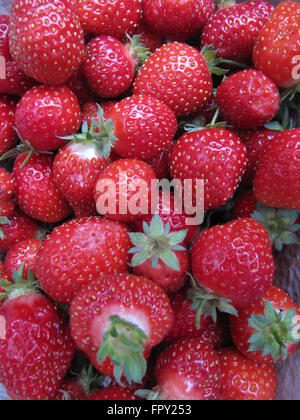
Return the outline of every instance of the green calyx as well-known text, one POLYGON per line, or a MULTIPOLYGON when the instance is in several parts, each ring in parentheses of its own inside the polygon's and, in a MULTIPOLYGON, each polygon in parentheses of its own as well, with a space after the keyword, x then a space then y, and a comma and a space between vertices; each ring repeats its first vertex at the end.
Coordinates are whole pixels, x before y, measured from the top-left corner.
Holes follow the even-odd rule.
POLYGON ((75 143, 88 144, 94 145, 98 153, 105 158, 109 158, 113 145, 118 139, 114 135, 114 123, 112 119, 108 119, 107 121, 104 121, 103 109, 97 103, 98 110, 97 115, 97 119, 93 118, 90 125, 90 129, 88 126, 88 122, 84 122, 82 126, 81 133, 60 138, 71 141, 75 143))
POLYGON ((148 48, 146 48, 144 44, 141 41, 142 36, 140 35, 135 35, 132 37, 127 34, 126 35, 129 41, 127 45, 127 47, 134 58, 136 62, 136 72, 140 71, 139 70, 147 60, 151 54, 148 48))
MULTIPOLYGON (((11 224, 11 222, 6 216, 2 216, 1 218, 0 216, 0 225, 9 224, 11 224)), ((1 228, 0 231, 0 239, 4 239, 5 237, 4 233, 3 232, 1 228)))
POLYGON ((184 129, 185 131, 190 133, 209 129, 217 128, 221 129, 221 128, 225 129, 228 125, 227 122, 221 121, 223 122, 217 122, 220 112, 219 108, 217 108, 213 118, 211 122, 210 123, 205 125, 204 123, 204 119, 200 117, 200 118, 196 119, 191 123, 186 124, 184 125, 184 129))
POLYGON ((122 381, 122 376, 124 375, 128 383, 141 383, 147 368, 147 363, 143 354, 145 350, 145 342, 149 339, 140 328, 133 324, 124 320, 118 316, 115 315, 110 317, 110 326, 103 336, 103 342, 97 355, 97 359, 100 364, 104 362, 108 356, 114 366, 114 376, 119 385, 123 386, 122 381))
POLYGON ((31 270, 28 271, 28 276, 26 279, 23 274, 24 270, 24 262, 18 271, 14 269, 13 276, 13 283, 9 282, 3 279, 0 279, 0 288, 6 292, 0 294, 0 301, 5 299, 14 298, 26 294, 34 293, 39 291, 38 285, 31 270))
POLYGON ((256 352, 261 351, 263 356, 271 355, 272 359, 276 362, 281 359, 286 360, 288 356, 288 344, 295 344, 300 342, 300 321, 297 322, 296 311, 295 309, 290 309, 285 312, 281 311, 278 312, 270 302, 266 299, 265 306, 265 311, 264 315, 252 315, 249 319, 249 325, 256 330, 256 331, 249 340, 250 345, 249 350, 251 352, 256 352))
POLYGON ((300 229, 300 224, 297 224, 296 222, 300 215, 300 210, 288 210, 271 208, 258 203, 256 211, 252 214, 252 218, 260 222, 268 231, 270 238, 271 242, 275 247, 279 251, 281 251, 284 245, 291 245, 300 244, 298 237, 296 234, 300 229))
POLYGON ((246 65, 232 60, 226 59, 220 58, 222 57, 217 57, 218 51, 219 50, 215 50, 213 45, 205 45, 201 51, 201 53, 207 64, 209 70, 211 75, 221 76, 227 74, 229 71, 229 69, 223 69, 219 67, 222 64, 230 65, 231 66, 238 67, 242 69, 247 69, 250 67, 246 65))
POLYGON ((153 268, 157 267, 160 260, 174 270, 179 272, 180 270, 179 262, 177 257, 175 251, 183 251, 187 250, 184 246, 180 245, 185 239, 188 231, 184 230, 170 233, 170 223, 164 224, 160 216, 156 214, 153 217, 150 225, 144 222, 143 227, 145 233, 129 233, 130 238, 134 246, 129 252, 134 255, 131 262, 131 267, 136 267, 141 265, 149 259, 151 259, 153 268))
POLYGON ((136 396, 142 399, 151 401, 164 400, 163 396, 159 387, 156 387, 151 390, 144 389, 136 391, 135 394, 136 396))

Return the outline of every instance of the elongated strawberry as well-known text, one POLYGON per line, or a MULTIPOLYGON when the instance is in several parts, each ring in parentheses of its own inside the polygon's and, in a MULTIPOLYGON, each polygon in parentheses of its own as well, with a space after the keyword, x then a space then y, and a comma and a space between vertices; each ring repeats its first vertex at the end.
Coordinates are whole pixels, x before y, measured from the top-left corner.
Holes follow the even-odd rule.
POLYGON ((90 218, 74 219, 58 227, 46 237, 41 246, 38 253, 36 265, 36 272, 38 280, 47 294, 57 301, 68 305, 82 286, 95 280, 102 274, 115 274, 127 271, 129 261, 128 252, 130 248, 130 242, 127 228, 123 225, 106 220, 100 217, 92 217, 90 218))
POLYGON ((0 154, 3 154, 12 148, 17 144, 18 138, 16 133, 14 129, 15 121, 15 115, 16 105, 14 101, 3 95, 0 95, 0 154))
POLYGON ((34 153, 28 158, 28 151, 18 156, 14 164, 13 172, 13 176, 15 180, 16 188, 16 200, 20 208, 29 216, 35 219, 48 223, 56 223, 62 221, 72 213, 69 205, 56 185, 53 176, 53 160, 51 156, 45 155, 38 155, 34 153))
POLYGON ((87 353, 93 363, 99 371, 110 376, 114 376, 120 385, 124 374, 128 383, 135 382, 140 383, 146 372, 146 359, 150 349, 161 342, 171 326, 173 318, 173 313, 167 296, 161 288, 146 278, 123 274, 116 276, 109 276, 101 278, 83 287, 72 302, 71 309, 71 325, 72 335, 78 347, 87 353))
POLYGON ((29 239, 17 243, 9 249, 4 261, 5 269, 6 273, 7 271, 8 276, 11 281, 13 280, 13 274, 15 270, 18 271, 23 264, 23 276, 28 277, 29 270, 31 270, 35 276, 35 265, 38 251, 41 245, 41 241, 36 239, 29 239))

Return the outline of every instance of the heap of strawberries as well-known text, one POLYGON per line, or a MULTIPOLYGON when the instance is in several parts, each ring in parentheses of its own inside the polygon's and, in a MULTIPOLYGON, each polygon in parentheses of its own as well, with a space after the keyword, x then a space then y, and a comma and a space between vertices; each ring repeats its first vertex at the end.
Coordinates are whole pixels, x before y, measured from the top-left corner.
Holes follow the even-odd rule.
POLYGON ((153 399, 180 400, 275 400, 277 384, 275 363, 287 359, 300 345, 300 308, 285 292, 274 285, 275 268, 274 253, 286 246, 298 243, 300 204, 300 131, 293 118, 300 89, 300 3, 284 0, 276 9, 265 0, 252 0, 238 5, 224 0, 178 0, 14 0, 10 16, 0 16, 0 54, 6 60, 6 79, 0 79, 0 149, 2 160, 9 159, 12 171, 0 170, 0 251, 6 254, 1 264, 0 351, 0 380, 10 397, 17 400, 114 400, 153 399), (190 215, 179 212, 176 193, 166 200, 166 191, 161 191, 155 211, 142 212, 142 199, 138 199, 136 213, 123 212, 121 206, 136 195, 141 181, 147 186, 143 198, 150 198, 153 180, 165 179, 192 180, 191 202, 197 202, 196 180, 204 180, 204 223, 196 226, 186 223, 190 215), (102 180, 109 180, 115 187, 117 205, 103 216, 102 180), (124 193, 123 186, 133 184, 138 188, 124 193))

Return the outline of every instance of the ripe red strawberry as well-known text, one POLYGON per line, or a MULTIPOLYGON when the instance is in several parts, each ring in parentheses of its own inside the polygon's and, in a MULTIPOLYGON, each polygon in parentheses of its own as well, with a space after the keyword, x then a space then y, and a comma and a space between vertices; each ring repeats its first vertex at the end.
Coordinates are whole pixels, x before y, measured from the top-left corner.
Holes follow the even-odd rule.
POLYGON ((9 44, 8 34, 9 22, 10 21, 9 16, 8 16, 4 14, 0 14, 0 54, 1 56, 6 58, 10 57, 9 44))
POLYGON ((31 270, 35 276, 35 265, 38 251, 41 245, 41 241, 34 239, 26 239, 28 240, 21 241, 12 246, 8 251, 5 258, 4 266, 10 280, 13 281, 13 275, 15 270, 18 272, 23 264, 23 276, 28 277, 29 270, 31 270))
POLYGON ((0 156, 12 148, 17 144, 18 138, 14 128, 15 120, 15 114, 16 106, 14 101, 3 95, 0 95, 0 156))
POLYGON ((200 110, 210 98, 212 93, 212 80, 207 65, 199 51, 194 48, 182 43, 171 43, 163 46, 155 51, 143 66, 139 72, 134 85, 134 94, 152 95, 166 104, 174 111, 177 116, 183 116, 191 114, 200 110))
POLYGON ((256 196, 259 201, 267 206, 288 209, 300 209, 300 164, 298 156, 299 152, 299 137, 300 129, 284 130, 276 136, 266 146, 262 152, 254 182, 254 191, 256 196))
POLYGON ((98 213, 105 215, 108 219, 124 222, 129 222, 141 219, 144 214, 149 214, 150 212, 152 183, 157 179, 151 167, 142 161, 133 159, 123 159, 114 162, 107 167, 101 174, 96 183, 94 192, 94 196, 98 213))
POLYGON ((129 390, 116 384, 117 385, 112 385, 107 388, 104 388, 100 390, 95 392, 89 396, 84 399, 85 400, 108 400, 106 401, 112 400, 117 401, 126 400, 124 401, 138 400, 138 398, 129 390))
MULTIPOLYGON (((4 264, 1 260, 0 262, 0 279, 8 282, 9 281, 7 273, 6 274, 4 264)), ((0 293, 5 293, 5 290, 4 289, 0 287, 0 293)), ((0 304, 1 306, 1 301, 0 304)))
POLYGON ((21 273, 15 277, 15 284, 2 282, 0 286, 4 286, 8 293, 8 298, 0 308, 0 317, 5 320, 6 329, 0 338, 0 380, 10 394, 14 395, 17 399, 30 400, 44 400, 53 397, 57 392, 62 381, 70 366, 74 353, 74 346, 67 323, 58 311, 57 306, 47 298, 36 291, 33 286, 34 278, 31 272, 28 279, 22 277, 21 273))
POLYGON ((15 117, 16 127, 23 141, 30 143, 33 148, 44 151, 51 150, 55 150, 61 147, 65 141, 62 137, 77 133, 81 122, 81 113, 80 106, 76 97, 70 89, 66 87, 53 87, 37 86, 26 92, 18 104, 15 117))
POLYGON ((0 200, 1 200, 5 201, 12 198, 15 192, 15 184, 14 180, 10 174, 4 169, 0 167, 0 200))
POLYGON ((288 88, 294 86, 300 81, 299 66, 299 62, 300 48, 299 44, 300 28, 300 6, 298 2, 292 1, 282 1, 276 8, 269 20, 260 32, 255 44, 253 55, 253 61, 256 68, 261 71, 274 81, 277 86, 288 88))
POLYGON ((232 337, 237 348, 249 359, 260 364, 276 362, 287 359, 292 354, 296 351, 300 343, 300 308, 283 290, 274 286, 267 290, 265 294, 254 301, 247 307, 239 311, 238 317, 232 317, 231 322, 231 327, 232 337))
POLYGON ((192 193, 194 205, 196 201, 196 180, 204 180, 204 206, 205 210, 214 209, 227 203, 233 196, 242 178, 246 165, 246 151, 244 146, 240 140, 232 133, 225 129, 215 128, 188 133, 182 136, 175 144, 170 157, 170 165, 172 177, 183 181, 189 179, 193 180, 193 188, 192 193))
POLYGON ((261 29, 269 19, 274 9, 272 4, 263 0, 253 0, 227 7, 223 8, 210 18, 202 34, 202 47, 209 45, 213 45, 214 49, 218 51, 217 56, 225 59, 229 59, 248 64, 251 63, 252 53, 256 39, 261 29))
POLYGON ((255 211, 257 207, 257 200, 255 195, 253 189, 249 189, 244 192, 243 193, 238 199, 236 202, 234 207, 233 212, 234 219, 239 219, 250 218, 253 214, 255 211))
POLYGON ((51 156, 32 153, 28 160, 28 151, 18 156, 14 164, 13 175, 16 185, 16 200, 21 210, 29 216, 40 221, 48 223, 56 223, 62 221, 70 215, 71 211, 69 205, 56 185, 54 181, 53 172, 53 160, 51 156))
POLYGON ((268 232, 260 223, 252 219, 241 219, 221 226, 216 226, 208 229, 198 236, 194 243, 191 257, 192 271, 193 275, 200 286, 206 289, 199 292, 199 302, 206 301, 206 293, 208 297, 208 309, 203 308, 205 313, 211 314, 214 305, 222 311, 222 299, 225 298, 225 313, 228 303, 237 308, 245 307, 262 294, 271 286, 274 280, 275 266, 268 232), (219 307, 217 296, 222 297, 219 307), (215 295, 216 302, 209 302, 215 295))
POLYGON ((95 95, 91 90, 88 83, 83 70, 83 69, 82 65, 65 84, 66 86, 70 88, 75 95, 77 97, 78 101, 81 105, 95 100, 95 95))
POLYGON ((70 9, 56 7, 53 3, 47 3, 42 6, 34 8, 31 4, 27 5, 22 3, 22 0, 17 0, 18 10, 15 8, 12 17, 9 35, 10 49, 12 55, 14 59, 25 73, 40 82, 48 85, 57 86, 62 84, 68 80, 80 66, 83 60, 85 47, 84 40, 84 34, 77 17, 70 9), (30 36, 23 35, 30 32, 30 36))
POLYGON ((5 201, 0 200, 0 217, 9 217, 13 216, 15 209, 15 204, 13 200, 10 199, 5 201))
POLYGON ((90 218, 74 219, 58 227, 51 233, 47 237, 43 242, 39 250, 36 265, 36 272, 38 280, 48 295, 57 301, 62 303, 69 304, 82 285, 95 280, 102 274, 115 274, 127 271, 129 261, 128 252, 130 248, 130 242, 127 228, 120 224, 106 220, 100 217, 92 217, 90 218))
POLYGON ((264 125, 275 117, 279 108, 280 100, 278 89, 271 79, 267 78, 264 74, 255 70, 251 69, 236 73, 230 76, 222 82, 217 91, 217 103, 220 109, 222 115, 228 123, 243 129, 253 129, 264 125))
POLYGON ((14 0, 10 12, 10 16, 12 20, 21 20, 27 17, 30 17, 35 9, 46 6, 50 4, 54 7, 62 11, 72 14, 77 15, 77 9, 75 0, 14 0))
MULTIPOLYGON (((140 37, 140 43, 148 50, 152 53, 163 45, 163 41, 162 38, 157 35, 157 33, 152 32, 148 27, 142 19, 132 30, 128 32, 129 36, 132 37, 135 35, 139 35, 140 37)), ((127 36, 122 39, 123 42, 128 42, 128 38, 127 36)))
POLYGON ((230 329, 230 325, 229 320, 227 315, 220 313, 218 317, 217 323, 211 322, 201 335, 201 339, 215 349, 226 347, 232 343, 230 329))
POLYGON ((144 0, 144 18, 149 27, 156 33, 165 38, 170 39, 182 40, 183 41, 194 37, 200 33, 209 19, 215 13, 215 4, 213 0, 180 0, 176 2, 172 0, 166 0, 154 2, 151 0, 144 0))
POLYGON ((219 350, 218 354, 220 359, 221 369, 221 384, 220 399, 223 400, 239 401, 244 400, 275 400, 277 388, 277 375, 274 365, 260 365, 249 360, 236 350, 232 348, 219 350))
POLYGON ((73 338, 80 349, 87 353, 93 364, 102 374, 114 376, 119 384, 121 384, 123 374, 129 384, 133 382, 140 383, 146 372, 146 359, 150 350, 161 342, 171 326, 173 319, 173 313, 166 293, 157 285, 146 278, 123 274, 99 278, 99 273, 98 278, 81 289, 72 302, 70 311, 71 317, 71 329, 73 338))
POLYGON ((157 178, 160 180, 165 179, 170 179, 169 157, 172 149, 173 147, 173 143, 172 143, 169 148, 164 150, 160 153, 150 159, 145 161, 147 164, 151 166, 155 173, 157 178))
POLYGON ((67 400, 78 401, 85 399, 86 395, 82 386, 78 381, 70 379, 65 379, 61 385, 59 390, 55 396, 52 400, 61 401, 67 400))
POLYGON ((1 223, 0 240, 0 252, 6 252, 15 244, 19 242, 24 240, 36 238, 38 231, 38 226, 36 222, 18 210, 15 210, 15 213, 8 219, 9 221, 8 223, 4 221, 4 224, 1 223))

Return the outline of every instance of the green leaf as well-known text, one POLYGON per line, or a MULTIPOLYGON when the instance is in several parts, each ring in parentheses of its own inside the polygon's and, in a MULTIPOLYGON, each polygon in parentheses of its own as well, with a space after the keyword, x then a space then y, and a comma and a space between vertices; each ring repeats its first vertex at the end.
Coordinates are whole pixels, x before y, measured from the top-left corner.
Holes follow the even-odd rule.
POLYGON ((138 252, 140 253, 136 253, 133 257, 130 265, 132 266, 130 267, 137 267, 141 265, 149 259, 149 254, 145 252, 138 252))
POLYGON ((168 266, 174 270, 180 272, 180 268, 178 259, 175 253, 167 249, 168 250, 164 250, 160 255, 160 259, 168 266))
POLYGON ((173 245, 179 244, 183 242, 185 240, 188 233, 188 229, 184 230, 183 230, 175 232, 169 234, 170 244, 173 245))
POLYGON ((129 233, 129 236, 133 245, 138 246, 142 246, 146 244, 147 240, 147 236, 145 234, 141 233, 129 233))
POLYGON ((164 227, 162 219, 158 216, 160 215, 155 214, 152 219, 151 223, 150 224, 150 230, 152 234, 155 238, 156 235, 158 237, 162 235, 164 231, 164 227))

